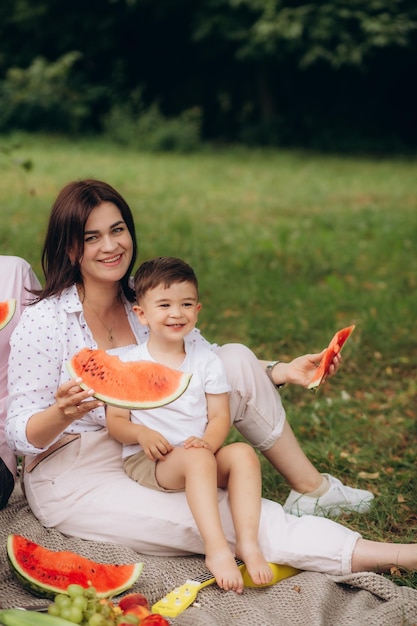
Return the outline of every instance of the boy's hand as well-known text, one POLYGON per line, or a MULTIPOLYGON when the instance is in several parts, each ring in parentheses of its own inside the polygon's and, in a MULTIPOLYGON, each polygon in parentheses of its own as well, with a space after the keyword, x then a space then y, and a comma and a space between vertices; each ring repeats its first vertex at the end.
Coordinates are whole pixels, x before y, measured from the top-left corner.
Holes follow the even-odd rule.
POLYGON ((190 436, 185 440, 184 445, 185 448, 206 448, 212 451, 211 447, 208 442, 203 439, 194 436, 190 436))
POLYGON ((164 461, 166 455, 173 450, 173 446, 169 443, 167 439, 158 432, 148 428, 146 430, 141 432, 140 437, 138 437, 138 442, 142 447, 149 458, 154 461, 164 461))

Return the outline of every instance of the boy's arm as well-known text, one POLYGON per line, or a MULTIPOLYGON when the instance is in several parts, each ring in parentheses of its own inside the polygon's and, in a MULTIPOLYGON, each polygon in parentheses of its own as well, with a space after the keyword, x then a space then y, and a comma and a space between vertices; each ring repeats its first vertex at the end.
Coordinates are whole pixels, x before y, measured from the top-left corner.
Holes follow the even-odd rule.
POLYGON ((130 412, 128 409, 124 409, 107 405, 106 412, 106 425, 110 435, 115 439, 121 443, 130 445, 131 444, 137 444, 138 442, 136 427, 130 420, 130 412))
MULTIPOLYGON (((206 443, 208 448, 215 454, 223 444, 230 430, 231 423, 228 394, 224 393, 221 394, 206 394, 208 418, 208 423, 202 440, 206 443)), ((193 442, 196 438, 191 437, 184 443, 185 447, 193 447, 193 442)))
POLYGON ((148 457, 152 460, 164 460, 166 454, 172 450, 173 446, 158 432, 140 424, 135 424, 130 421, 130 410, 113 407, 108 405, 106 413, 106 424, 110 435, 121 443, 127 445, 137 444, 141 445, 148 457))

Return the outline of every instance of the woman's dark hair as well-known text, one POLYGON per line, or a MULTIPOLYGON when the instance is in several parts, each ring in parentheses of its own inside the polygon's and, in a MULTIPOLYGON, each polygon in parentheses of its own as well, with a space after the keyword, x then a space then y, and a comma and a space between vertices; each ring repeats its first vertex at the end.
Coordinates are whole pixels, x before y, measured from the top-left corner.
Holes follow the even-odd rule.
POLYGON ((45 277, 45 287, 36 293, 38 301, 51 296, 58 295, 65 289, 76 283, 83 283, 80 268, 80 262, 83 258, 85 225, 92 210, 104 202, 110 202, 117 206, 132 238, 133 246, 132 260, 126 273, 120 282, 125 297, 132 303, 135 299, 134 290, 128 285, 132 269, 135 263, 137 254, 137 244, 133 216, 128 205, 121 195, 107 183, 92 179, 87 179, 69 183, 61 190, 52 207, 42 255, 42 266, 45 277), (70 259, 70 251, 73 260, 70 259))

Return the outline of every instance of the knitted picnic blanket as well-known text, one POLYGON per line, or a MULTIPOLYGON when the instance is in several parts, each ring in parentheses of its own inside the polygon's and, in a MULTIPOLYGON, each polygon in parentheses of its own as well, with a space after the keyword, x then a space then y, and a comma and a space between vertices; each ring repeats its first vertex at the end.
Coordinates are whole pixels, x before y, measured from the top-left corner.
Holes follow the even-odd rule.
MULTIPOLYGON (((252 626, 256 625, 275 626, 417 626, 417 590, 396 585, 384 576, 368 572, 340 577, 335 577, 313 572, 302 572, 272 586, 260 589, 247 588, 240 597, 233 592, 225 592, 213 584, 202 589, 192 605, 175 618, 170 618, 169 622, 174 626, 252 626)), ((33 515, 20 488, 17 484, 8 506, 0 512, 0 608, 9 608, 15 606, 39 606, 45 602, 26 591, 16 579, 7 561, 6 539, 9 533, 19 534, 52 550, 69 550, 96 561, 107 563, 144 563, 143 572, 133 587, 127 593, 138 591, 147 597, 151 605, 187 580, 207 572, 202 556, 176 557, 153 557, 141 554, 120 545, 101 543, 66 537, 56 530, 44 528, 33 515)))

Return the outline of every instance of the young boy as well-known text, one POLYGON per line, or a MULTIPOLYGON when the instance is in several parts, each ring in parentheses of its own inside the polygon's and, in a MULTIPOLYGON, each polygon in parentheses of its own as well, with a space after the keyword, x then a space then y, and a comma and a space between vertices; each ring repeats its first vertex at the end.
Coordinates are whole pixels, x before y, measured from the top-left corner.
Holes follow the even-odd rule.
POLYGON ((236 533, 236 555, 245 562, 248 571, 256 585, 271 582, 272 572, 261 551, 258 542, 258 529, 261 501, 261 476, 259 460, 251 446, 239 442, 222 447, 230 428, 228 393, 229 389, 220 360, 212 351, 191 341, 187 336, 195 327, 202 304, 198 301, 198 281, 191 267, 181 260, 169 257, 161 257, 144 262, 135 274, 135 288, 137 304, 134 308, 140 322, 149 327, 149 338, 146 343, 133 348, 123 355, 124 360, 154 360, 175 369, 193 373, 190 384, 182 396, 166 406, 151 410, 133 411, 107 406, 107 426, 110 434, 124 445, 123 452, 125 470, 131 478, 148 487, 165 491, 185 491, 188 503, 204 542, 206 563, 221 588, 241 593, 243 589, 242 577, 223 532, 218 509, 217 488, 228 489, 233 521, 236 533))

